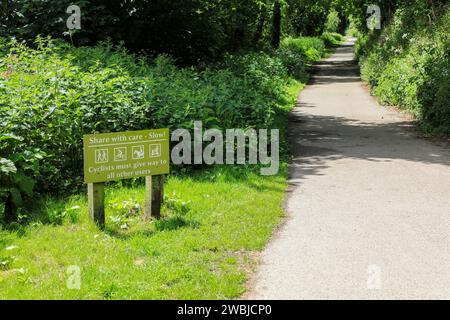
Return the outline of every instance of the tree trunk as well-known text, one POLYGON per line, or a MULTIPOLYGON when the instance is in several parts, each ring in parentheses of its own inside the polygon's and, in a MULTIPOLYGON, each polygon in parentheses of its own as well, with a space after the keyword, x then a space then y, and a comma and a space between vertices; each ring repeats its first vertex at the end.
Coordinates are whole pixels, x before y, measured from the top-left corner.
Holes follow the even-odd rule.
POLYGON ((273 48, 278 49, 280 44, 281 32, 281 7, 280 2, 279 0, 275 0, 273 8, 273 14, 272 35, 272 39, 271 43, 273 48))
POLYGON ((253 41, 253 46, 255 47, 261 39, 263 33, 265 21, 266 21, 266 12, 265 8, 262 8, 259 16, 258 19, 254 36, 253 41))
POLYGON ((6 199, 5 204, 4 215, 5 213, 5 222, 8 223, 16 221, 17 217, 17 213, 18 209, 16 205, 13 203, 11 194, 10 193, 6 199))
POLYGON ((3 13, 6 17, 8 15, 9 9, 9 0, 5 0, 1 2, 3 2, 3 13))
POLYGON ((234 35, 233 47, 234 51, 237 51, 243 48, 244 41, 245 37, 245 29, 243 23, 240 21, 238 21, 235 28, 234 35))
POLYGON ((9 20, 9 0, 4 0, 3 2, 2 0, 2 4, 1 11, 2 9, 1 15, 1 19, 4 20, 6 26, 9 26, 10 21, 9 20))
POLYGON ((434 1, 432 0, 427 1, 429 2, 429 4, 431 7, 432 14, 433 20, 436 20, 436 13, 434 3, 434 1))

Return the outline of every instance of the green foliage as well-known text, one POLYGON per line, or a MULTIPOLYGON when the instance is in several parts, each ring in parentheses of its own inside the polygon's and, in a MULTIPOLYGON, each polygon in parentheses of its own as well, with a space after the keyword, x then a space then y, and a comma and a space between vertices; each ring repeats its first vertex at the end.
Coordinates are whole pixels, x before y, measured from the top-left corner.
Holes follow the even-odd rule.
POLYGON ((282 41, 281 47, 292 51, 305 56, 309 62, 316 61, 320 60, 326 53, 326 49, 324 41, 320 38, 314 37, 306 37, 296 38, 288 37, 282 41))
POLYGON ((4 38, 0 36, 0 57, 4 56, 8 51, 8 43, 9 43, 8 39, 4 38))
POLYGON ((362 33, 359 31, 363 28, 361 26, 362 24, 360 20, 354 18, 354 16, 350 15, 348 18, 348 24, 347 29, 345 32, 346 35, 350 37, 354 37, 358 38, 362 36, 362 33))
MULTIPOLYGON (((66 13, 66 8, 74 2, 67 0, 49 0, 45 1, 25 0, 9 0, 0 10, 4 17, 3 21, 5 26, 0 32, 0 36, 15 37, 32 42, 38 35, 51 36, 55 38, 65 37, 68 42, 81 46, 92 46, 110 38, 116 44, 122 42, 129 49, 135 52, 143 51, 150 55, 169 54, 177 59, 177 63, 195 65, 202 62, 220 59, 224 53, 234 53, 247 49, 253 49, 261 42, 269 42, 273 27, 273 0, 196 0, 192 1, 178 0, 127 1, 115 0, 81 0, 76 3, 81 9, 82 19, 82 28, 73 32, 67 32, 66 21, 70 15, 66 13)), ((310 1, 306 0, 280 0, 284 12, 283 17, 284 30, 293 36, 304 35, 321 35, 326 20, 331 0, 310 1)))
POLYGON ((261 52, 259 53, 251 53, 241 56, 227 56, 226 59, 225 66, 236 75, 245 74, 247 80, 249 83, 262 89, 267 97, 277 97, 277 93, 282 91, 286 84, 286 80, 288 79, 288 71, 283 62, 283 61, 266 53, 261 52))
POLYGON ((284 47, 283 47, 275 52, 277 58, 281 60, 284 66, 286 67, 289 74, 296 79, 302 82, 307 83, 308 75, 306 68, 306 56, 301 52, 284 47))
MULTIPOLYGON (((445 133, 450 135, 450 113, 449 109, 450 93, 450 80, 441 84, 438 88, 436 93, 436 97, 431 108, 431 112, 427 112, 427 119, 429 123, 433 123, 436 127, 436 131, 445 133)), ((447 67, 450 68, 450 66, 447 67)))
POLYGON ((345 40, 345 38, 340 34, 338 33, 326 32, 322 34, 321 38, 324 42, 325 46, 329 48, 336 47, 340 46, 345 40))
POLYGON ((287 0, 287 5, 285 10, 284 28, 286 34, 296 37, 301 36, 320 36, 325 30, 327 19, 332 2, 331 0, 318 0, 314 1, 306 0, 287 0))
POLYGON ((374 93, 382 103, 401 107, 414 115, 422 122, 422 126, 430 131, 448 132, 450 127, 450 106, 448 102, 448 83, 450 83, 450 39, 448 33, 448 25, 450 25, 450 10, 434 11, 434 19, 430 20, 426 4, 418 1, 408 6, 402 7, 397 10, 391 22, 380 34, 376 32, 361 37, 357 46, 357 53, 360 59, 362 78, 369 83, 374 93))
POLYGON ((165 196, 164 204, 166 208, 172 211, 175 216, 179 217, 183 217, 187 215, 189 213, 191 201, 185 201, 179 198, 179 196, 174 192, 169 196, 165 196))
MULTIPOLYGON (((42 154, 38 151, 33 152, 27 151, 9 154, 10 159, 0 157, 0 204, 4 202, 5 218, 8 220, 12 220, 15 213, 16 209, 24 205, 26 201, 30 199, 33 195, 33 190, 36 182, 34 178, 31 178, 39 165, 39 162, 42 158, 42 154)), ((0 133, 0 143, 11 143, 11 141, 20 141, 18 137, 12 135, 8 135, 0 133)))
POLYGON ((337 33, 341 22, 339 15, 339 13, 335 10, 337 9, 331 8, 329 12, 327 18, 327 20, 324 27, 324 31, 326 32, 333 33, 337 33))
POLYGON ((190 1, 180 0, 125 1, 121 0, 80 0, 75 3, 69 0, 8 0, 0 9, 4 27, 0 31, 0 36, 15 37, 32 42, 39 35, 57 38, 65 37, 68 42, 80 46, 95 45, 110 38, 115 44, 123 42, 126 47, 134 52, 142 51, 152 56, 167 54, 176 58, 177 62, 184 65, 195 65, 201 62, 215 61, 222 58, 224 53, 235 53, 241 50, 253 49, 262 42, 269 43, 274 27, 275 20, 273 14, 274 3, 279 3, 282 8, 282 30, 285 35, 298 36, 320 36, 324 31, 337 32, 340 20, 336 10, 330 10, 335 0, 285 0, 277 2, 273 0, 194 0, 190 1), (81 30, 67 31, 66 24, 69 15, 65 10, 74 3, 81 8, 81 30))
POLYGON ((124 229, 128 229, 130 224, 131 224, 136 220, 140 219, 143 212, 141 205, 132 199, 121 201, 116 200, 118 199, 113 199, 108 202, 108 206, 111 213, 110 220, 112 225, 117 228, 124 229))
MULTIPOLYGON (((6 26, 0 31, 0 35, 11 36, 31 41, 39 35, 50 36, 57 38, 65 37, 68 42, 81 46, 92 46, 110 38, 115 43, 123 42, 128 49, 137 52, 142 50, 153 57, 164 53, 176 57, 182 64, 195 64, 199 61, 207 61, 220 58, 224 52, 244 49, 252 46, 260 14, 267 15, 268 8, 273 4, 272 0, 234 0, 230 1, 212 0, 194 0, 190 1, 180 0, 125 1, 121 0, 79 0, 75 2, 68 0, 48 0, 44 1, 28 0, 10 0, 0 8, 6 18, 1 20, 6 26), (65 10, 74 3, 81 8, 81 29, 74 32, 67 32, 66 21, 69 16, 65 10)), ((269 23, 268 17, 265 21, 269 23)))
MULTIPOLYGON (((269 128, 274 127, 285 100, 291 77, 306 78, 304 52, 287 48, 268 53, 261 52, 227 56, 222 63, 214 68, 178 68, 169 56, 161 55, 150 63, 143 58, 131 54, 122 46, 114 46, 108 41, 94 47, 73 48, 61 42, 38 37, 35 42, 35 49, 15 40, 8 44, 8 53, 0 58, 0 125, 1 129, 0 156, 5 159, 2 176, 9 190, 2 190, 0 203, 10 196, 17 200, 23 200, 21 196, 32 197, 31 189, 23 187, 32 183, 39 186, 39 193, 58 193, 62 190, 77 190, 82 184, 82 134, 166 127, 171 129, 182 128, 192 128, 194 120, 201 120, 206 128, 269 128), (13 164, 18 172, 6 172, 13 164)), ((307 57, 312 52, 318 59, 324 49, 323 43, 318 39, 304 39, 299 42, 307 57)), ((16 202, 20 207, 24 201, 16 202)))
POLYGON ((1 255, 0 256, 0 271, 4 271, 9 270, 11 266, 15 259, 13 256, 8 256, 5 254, 1 255))

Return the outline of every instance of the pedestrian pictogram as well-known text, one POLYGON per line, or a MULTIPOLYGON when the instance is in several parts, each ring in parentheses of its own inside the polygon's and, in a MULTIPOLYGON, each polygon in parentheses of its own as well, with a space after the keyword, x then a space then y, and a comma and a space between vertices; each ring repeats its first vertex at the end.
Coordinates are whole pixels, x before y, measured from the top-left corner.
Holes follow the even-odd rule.
POLYGON ((95 150, 95 163, 104 163, 108 162, 108 149, 97 149, 99 150, 95 150))

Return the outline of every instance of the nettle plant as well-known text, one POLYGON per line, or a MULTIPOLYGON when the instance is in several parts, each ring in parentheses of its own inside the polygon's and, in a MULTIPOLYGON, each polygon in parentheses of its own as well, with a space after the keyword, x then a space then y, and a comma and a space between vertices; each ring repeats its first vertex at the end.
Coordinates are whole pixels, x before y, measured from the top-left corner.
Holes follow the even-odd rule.
POLYGON ((33 193, 34 184, 35 184, 34 180, 20 173, 12 161, 4 158, 0 158, 0 202, 4 203, 5 220, 8 222, 15 221, 18 210, 23 204, 24 196, 31 197, 33 193))
POLYGON ((31 150, 26 150, 19 152, 6 152, 6 149, 14 149, 15 144, 20 143, 23 138, 9 134, 0 134, 0 206, 3 203, 4 211, 4 215, 6 222, 12 222, 17 220, 19 209, 32 199, 36 182, 34 178, 40 165, 40 161, 44 158, 45 154, 38 149, 31 150), (8 158, 1 157, 4 153, 9 154, 8 158))

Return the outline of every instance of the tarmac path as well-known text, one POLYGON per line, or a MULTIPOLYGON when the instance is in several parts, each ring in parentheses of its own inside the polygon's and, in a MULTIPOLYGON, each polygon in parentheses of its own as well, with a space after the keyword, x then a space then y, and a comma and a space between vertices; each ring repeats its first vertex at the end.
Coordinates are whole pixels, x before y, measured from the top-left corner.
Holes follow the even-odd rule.
POLYGON ((395 110, 379 106, 360 80, 358 67, 354 60, 353 47, 354 39, 349 39, 336 53, 316 66, 317 70, 311 82, 300 95, 298 105, 291 114, 290 129, 293 157, 290 168, 289 187, 286 203, 287 218, 283 226, 276 233, 261 257, 261 263, 246 298, 255 299, 450 299, 450 149, 420 138, 410 129, 412 122, 395 110))

